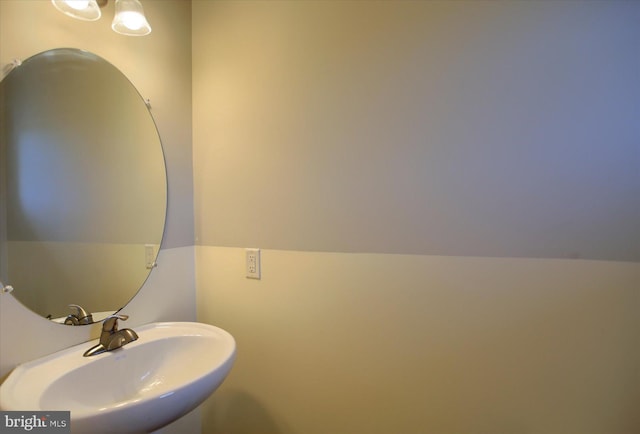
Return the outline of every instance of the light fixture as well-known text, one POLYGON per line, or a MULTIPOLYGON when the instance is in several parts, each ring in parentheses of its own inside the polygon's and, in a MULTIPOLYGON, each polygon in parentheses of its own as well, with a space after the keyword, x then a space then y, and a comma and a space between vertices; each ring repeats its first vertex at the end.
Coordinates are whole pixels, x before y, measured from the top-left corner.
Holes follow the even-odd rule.
POLYGON ((98 20, 101 16, 100 8, 96 0, 52 0, 53 5, 60 11, 67 15, 77 19, 88 21, 93 21, 98 20))
POLYGON ((151 28, 144 14, 143 8, 141 4, 138 0, 115 0, 115 15, 112 24, 112 29, 116 32, 124 35, 135 36, 143 36, 148 34, 151 32, 151 28))
MULTIPOLYGON (((115 0, 115 15, 111 26, 114 31, 120 34, 131 36, 143 36, 151 33, 151 27, 144 14, 143 7, 139 0, 115 0)), ((108 0, 51 0, 56 9, 71 17, 87 21, 93 21, 98 20, 101 16, 101 8, 107 4, 108 0)))

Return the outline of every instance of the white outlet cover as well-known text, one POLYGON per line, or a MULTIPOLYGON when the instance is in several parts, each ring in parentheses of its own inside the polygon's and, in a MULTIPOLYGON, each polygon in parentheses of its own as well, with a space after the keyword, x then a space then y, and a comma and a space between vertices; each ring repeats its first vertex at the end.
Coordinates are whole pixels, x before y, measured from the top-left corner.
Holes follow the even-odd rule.
POLYGON ((245 259, 246 267, 246 277, 254 279, 261 279, 261 266, 260 249, 252 248, 248 248, 245 250, 246 254, 246 261, 245 259))

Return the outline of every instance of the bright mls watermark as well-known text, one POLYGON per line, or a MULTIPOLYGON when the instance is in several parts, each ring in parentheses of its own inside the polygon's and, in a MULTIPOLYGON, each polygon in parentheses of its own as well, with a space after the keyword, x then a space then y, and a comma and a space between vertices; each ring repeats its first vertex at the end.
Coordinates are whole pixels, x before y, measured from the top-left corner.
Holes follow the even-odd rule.
POLYGON ((35 412, 31 411, 0 411, 0 433, 21 433, 28 432, 42 434, 70 434, 70 411, 39 411, 35 412))

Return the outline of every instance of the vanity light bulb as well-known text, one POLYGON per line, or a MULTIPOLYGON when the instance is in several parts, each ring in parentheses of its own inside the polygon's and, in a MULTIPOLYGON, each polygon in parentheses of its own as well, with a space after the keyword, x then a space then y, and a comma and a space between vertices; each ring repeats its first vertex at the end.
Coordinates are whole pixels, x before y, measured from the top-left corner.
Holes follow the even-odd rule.
POLYGON ((121 14, 122 24, 129 29, 134 30, 139 30, 144 24, 145 20, 144 16, 141 15, 135 12, 125 12, 121 14))
POLYGON ((101 16, 100 8, 96 0, 51 0, 54 7, 66 15, 78 19, 88 21, 93 21, 98 20, 101 16))
POLYGON ((149 34, 151 32, 151 28, 144 14, 143 8, 141 4, 138 0, 116 0, 115 7, 115 15, 112 25, 112 29, 116 32, 124 35, 133 36, 141 36, 149 34))
POLYGON ((86 9, 89 5, 89 0, 65 0, 65 1, 68 5, 70 7, 75 10, 82 10, 86 9))

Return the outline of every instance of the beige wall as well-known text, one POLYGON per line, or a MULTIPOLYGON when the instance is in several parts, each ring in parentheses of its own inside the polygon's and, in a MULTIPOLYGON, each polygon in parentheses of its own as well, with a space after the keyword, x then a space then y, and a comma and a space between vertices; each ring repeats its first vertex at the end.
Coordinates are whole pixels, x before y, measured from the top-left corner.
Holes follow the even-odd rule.
POLYGON ((262 250, 263 279, 259 281, 244 278, 244 248, 198 246, 197 251, 198 319, 219 325, 234 334, 239 349, 236 364, 224 384, 204 405, 203 433, 322 434, 421 434, 425 433, 632 434, 640 429, 639 333, 640 271, 638 264, 602 261, 309 252, 262 250))
POLYGON ((229 378, 205 406, 204 433, 532 433, 619 434, 638 432, 640 301, 640 133, 637 120, 640 4, 633 2, 346 2, 215 2, 193 1, 193 84, 195 211, 198 319, 228 329, 238 340, 238 360, 229 378), (244 247, 263 247, 262 281, 244 278, 244 247))
POLYGON ((342 2, 217 2, 193 2, 194 159, 197 244, 231 246, 257 245, 270 248, 325 251, 568 258, 640 261, 640 188, 637 107, 640 94, 637 78, 640 62, 634 42, 640 39, 639 2, 512 2, 506 1, 342 2))

